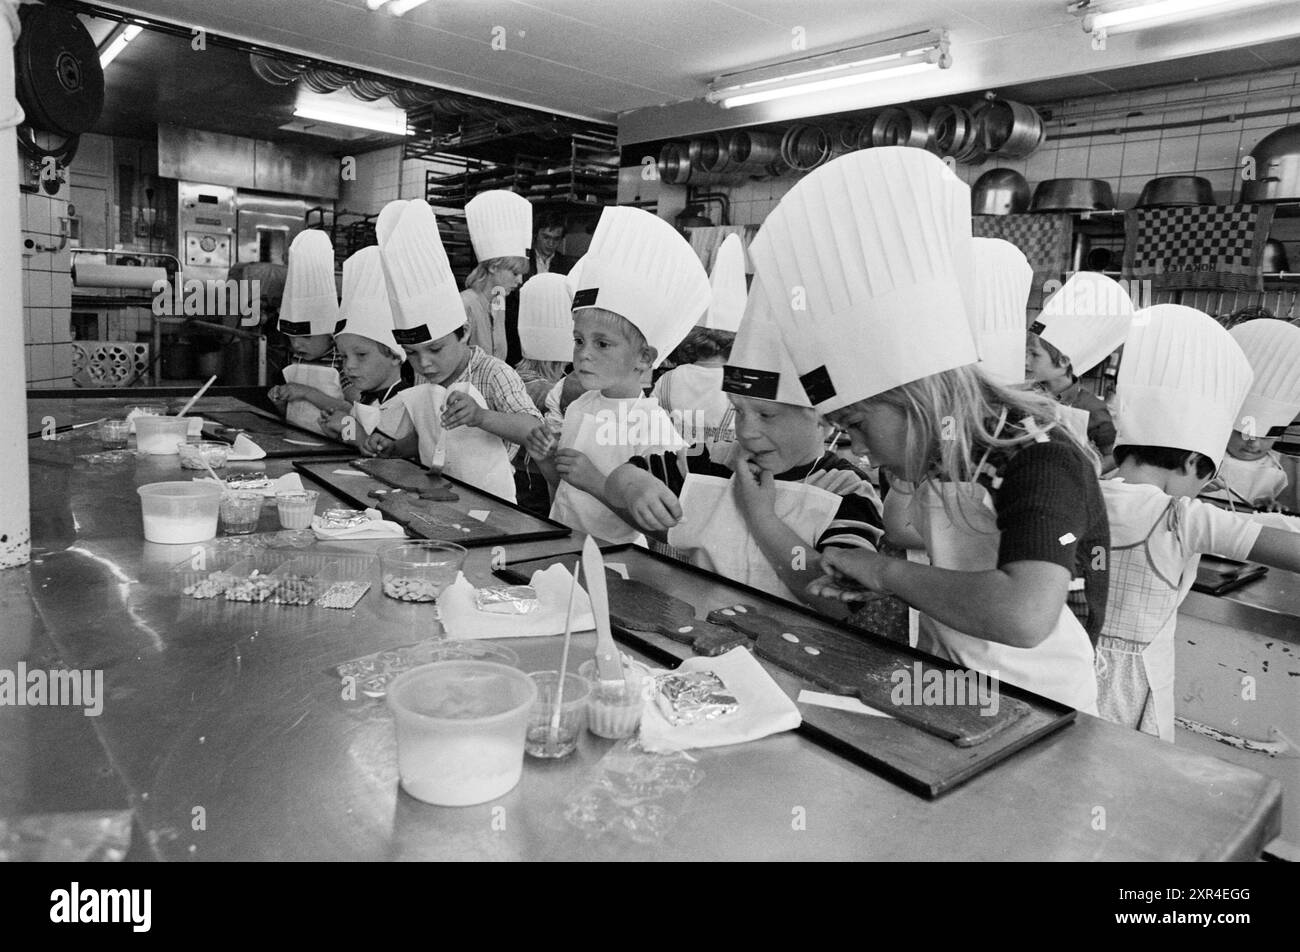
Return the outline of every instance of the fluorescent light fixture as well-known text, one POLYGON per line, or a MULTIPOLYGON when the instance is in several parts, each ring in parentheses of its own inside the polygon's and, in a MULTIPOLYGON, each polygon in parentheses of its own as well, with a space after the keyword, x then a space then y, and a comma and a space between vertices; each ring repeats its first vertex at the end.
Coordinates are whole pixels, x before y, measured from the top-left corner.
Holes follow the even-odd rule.
POLYGON ((110 34, 106 46, 100 54, 101 68, 106 68, 127 46, 143 30, 143 26, 132 24, 118 24, 110 34))
POLYGON ((406 111, 381 100, 373 102, 363 102, 344 91, 327 94, 320 94, 304 88, 299 88, 293 114, 297 117, 395 135, 407 135, 406 111))
POLYGON ((1092 3, 1076 7, 1076 11, 1084 14, 1083 28, 1086 32, 1105 35, 1116 34, 1214 16, 1249 8, 1278 4, 1278 0, 1156 0, 1152 2, 1122 6, 1090 13, 1092 3))
POLYGON ((379 9, 389 2, 389 0, 366 0, 367 6, 370 10, 374 11, 379 9))
POLYGON ((387 12, 394 16, 400 17, 409 11, 424 4, 428 0, 392 0, 386 7, 387 12))
POLYGON ((720 76, 710 85, 706 99, 727 108, 826 91, 925 71, 932 68, 947 68, 951 65, 947 31, 928 30, 720 76))

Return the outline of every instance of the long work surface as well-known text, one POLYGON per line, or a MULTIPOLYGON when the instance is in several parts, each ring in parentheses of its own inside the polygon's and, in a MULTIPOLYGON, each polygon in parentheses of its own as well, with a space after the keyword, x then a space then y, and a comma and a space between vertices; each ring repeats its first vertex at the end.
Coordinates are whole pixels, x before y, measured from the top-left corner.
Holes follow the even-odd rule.
MULTIPOLYGON (((1279 828, 1280 786, 1250 770, 1083 716, 932 801, 794 731, 693 754, 692 786, 673 801, 674 822, 658 836, 639 841, 612 830, 592 837, 565 817, 574 792, 595 777, 613 744, 584 733, 575 755, 558 762, 526 761, 521 784, 501 799, 477 807, 439 808, 418 802, 399 789, 394 732, 385 702, 341 685, 336 666, 374 652, 442 636, 435 606, 387 599, 372 561, 369 591, 352 610, 186 598, 175 588, 176 571, 193 547, 152 545, 143 541, 136 486, 163 478, 166 464, 143 456, 96 463, 97 442, 83 430, 32 443, 35 553, 31 569, 0 573, 3 598, 29 598, 57 655, 48 665, 103 672, 104 705, 93 726, 135 814, 135 837, 162 859, 621 859, 625 860, 1046 859, 1169 860, 1254 858, 1279 828)), ((0 708, 9 777, 41 776, 61 731, 81 728, 47 708, 51 726, 22 739, 14 708, 0 708)), ((575 551, 581 539, 559 538, 471 549, 464 572, 475 585, 495 584, 492 569, 575 551)), ((372 555, 379 543, 308 543, 294 533, 276 533, 273 514, 254 539, 312 556, 372 555)), ((493 641, 516 654, 524 671, 552 669, 559 664, 559 636, 493 641)), ((734 591, 702 586, 674 593, 703 613, 736 600, 734 591)), ((594 634, 575 634, 571 664, 593 656, 594 634)), ((266 460, 268 476, 290 472, 288 461, 266 460)), ((101 762, 87 757, 85 783, 90 784, 101 762)), ((321 507, 342 502, 325 490, 321 507)))

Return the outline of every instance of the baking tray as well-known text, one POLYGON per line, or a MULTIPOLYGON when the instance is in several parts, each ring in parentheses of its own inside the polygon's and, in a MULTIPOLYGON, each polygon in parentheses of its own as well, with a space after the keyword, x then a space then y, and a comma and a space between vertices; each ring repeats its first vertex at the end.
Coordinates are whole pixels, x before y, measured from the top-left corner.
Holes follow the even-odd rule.
POLYGON ((1267 566, 1209 555, 1202 555, 1197 570, 1197 577, 1192 587, 1194 591, 1217 596, 1224 595, 1265 576, 1269 570, 1267 566))
MULTIPOLYGON (((454 502, 425 502, 434 523, 415 521, 402 523, 409 534, 416 537, 452 541, 469 548, 561 538, 570 535, 570 529, 561 523, 531 513, 515 504, 450 477, 443 476, 461 498, 454 502), (489 513, 485 519, 470 517, 470 511, 489 513)), ((352 468, 350 464, 355 455, 322 460, 294 461, 292 465, 298 471, 358 508, 374 507, 378 499, 369 495, 372 490, 388 490, 388 484, 352 468), (348 470, 350 475, 340 475, 334 470, 348 470)), ((413 472, 425 472, 422 467, 412 463, 413 472)))
MULTIPOLYGON (((805 704, 798 705, 803 719, 800 731, 819 744, 925 798, 935 798, 955 788, 1031 744, 1073 722, 1077 712, 1068 706, 1001 682, 999 694, 1026 702, 1031 712, 985 742, 974 747, 960 747, 893 718, 875 717, 805 704)), ((804 607, 677 560, 631 545, 603 548, 607 565, 623 563, 630 579, 643 582, 695 606, 698 617, 704 618, 710 611, 739 603, 757 606, 765 616, 790 625, 812 625, 848 633, 937 668, 959 670, 956 666, 904 645, 835 622, 804 607)), ((694 655, 690 648, 661 635, 614 626, 617 638, 669 668, 694 655)), ((578 552, 514 562, 495 573, 512 584, 526 584, 534 572, 560 561, 570 565, 578 552)), ((792 699, 803 689, 826 690, 755 655, 792 699)))
POLYGON ((244 432, 267 453, 267 458, 282 458, 312 456, 334 456, 345 450, 347 446, 328 437, 299 427, 281 418, 254 411, 223 411, 214 413, 200 412, 205 422, 203 434, 205 438, 233 443, 238 430, 244 432))

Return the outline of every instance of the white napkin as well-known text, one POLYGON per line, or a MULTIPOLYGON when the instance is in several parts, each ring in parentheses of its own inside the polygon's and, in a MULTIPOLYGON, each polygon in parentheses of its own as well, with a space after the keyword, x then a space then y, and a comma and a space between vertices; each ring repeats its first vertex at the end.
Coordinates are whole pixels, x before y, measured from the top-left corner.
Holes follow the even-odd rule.
POLYGON ((693 657, 683 662, 676 671, 711 671, 719 676, 738 702, 738 710, 715 719, 677 727, 672 726, 659 710, 653 696, 646 701, 640 731, 640 742, 646 749, 658 752, 739 744, 796 728, 801 724, 801 717, 796 706, 745 647, 737 647, 718 657, 693 657))
POLYGON ((323 519, 319 516, 313 516, 312 529, 318 540, 326 541, 333 540, 355 540, 393 538, 405 538, 405 530, 398 523, 384 520, 381 513, 374 509, 366 509, 364 512, 369 522, 365 525, 343 528, 326 528, 322 526, 323 519))
POLYGON ((198 417, 186 417, 187 421, 187 436, 201 436, 203 427, 206 421, 202 418, 198 417))
MULTIPOLYGON (((499 614, 480 611, 475 606, 475 588, 460 574, 437 600, 442 624, 450 639, 480 639, 563 635, 573 577, 563 565, 556 564, 533 574, 530 585, 538 591, 539 605, 535 611, 524 615, 499 614)), ((594 628, 594 618, 587 594, 579 587, 575 600, 572 632, 586 631, 594 628)))
POLYGON ((231 448, 227 459, 231 461, 247 461, 264 459, 267 455, 266 451, 244 434, 239 434, 231 448))
MULTIPOLYGON (((261 490, 262 494, 267 498, 273 498, 277 493, 298 492, 304 491, 303 483, 298 473, 288 473, 274 480, 271 485, 261 490)), ((215 482, 210 475, 201 477, 194 477, 194 481, 215 482)), ((234 491, 245 491, 242 487, 234 486, 234 491)), ((231 489, 229 485, 223 482, 223 488, 231 489)))

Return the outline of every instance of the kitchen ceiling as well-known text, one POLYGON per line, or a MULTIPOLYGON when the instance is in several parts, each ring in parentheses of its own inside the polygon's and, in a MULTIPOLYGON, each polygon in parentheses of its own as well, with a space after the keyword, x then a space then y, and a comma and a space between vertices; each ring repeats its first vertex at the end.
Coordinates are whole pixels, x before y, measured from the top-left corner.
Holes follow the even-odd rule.
MULTIPOLYGON (((947 73, 969 93, 994 85, 1005 95, 1037 103, 1300 64, 1300 42, 1279 37, 1300 33, 1300 14, 1275 12, 1278 40, 1192 55, 1197 46, 1178 33, 1164 44, 1123 37, 1114 45, 1124 53, 1082 61, 1095 66, 1118 61, 1122 69, 1081 69, 1077 48, 1087 50, 1087 39, 1063 0, 799 0, 433 0, 399 18, 368 10, 364 0, 232 0, 200 4, 186 0, 134 0, 97 6, 176 25, 200 26, 219 35, 420 83, 564 114, 616 123, 635 134, 644 115, 663 126, 678 115, 688 125, 711 122, 721 110, 697 102, 709 77, 791 55, 792 31, 799 29, 809 51, 940 25, 951 30, 957 67, 947 73), (1053 47, 1068 45, 1075 59, 1057 58, 1053 47), (1014 59, 1027 62, 1017 83, 1014 59)), ((182 39, 145 32, 109 68, 105 122, 139 134, 156 120, 318 146, 321 140, 282 130, 295 88, 270 86, 251 74, 245 54, 211 45, 203 55, 192 52, 182 39)), ((788 118, 779 114, 730 110, 731 125, 788 118)), ((924 88, 894 100, 952 93, 924 88)))

